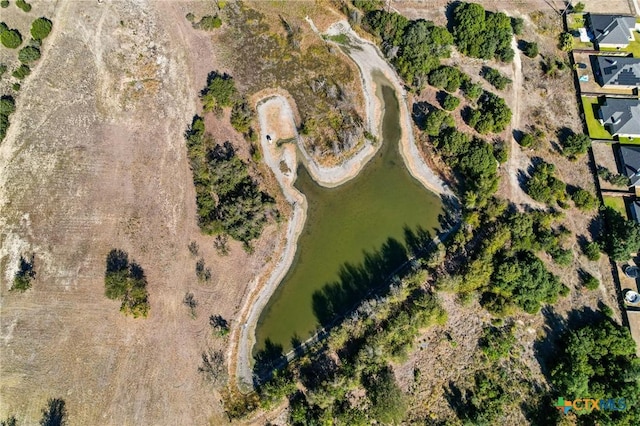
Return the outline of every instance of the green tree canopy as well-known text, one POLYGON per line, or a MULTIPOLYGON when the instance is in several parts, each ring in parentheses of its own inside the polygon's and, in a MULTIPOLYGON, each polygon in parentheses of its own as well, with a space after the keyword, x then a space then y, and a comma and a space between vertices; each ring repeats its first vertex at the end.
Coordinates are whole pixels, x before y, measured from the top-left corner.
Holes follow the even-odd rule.
POLYGON ((26 46, 19 51, 18 59, 25 64, 29 64, 36 61, 40 58, 41 54, 39 48, 32 46, 26 46))
POLYGON ((52 27, 52 21, 44 17, 40 17, 33 21, 30 32, 34 40, 42 40, 46 38, 50 34, 52 27))
POLYGON ((1 33, 0 38, 0 42, 6 47, 12 49, 19 47, 22 42, 22 37, 19 31, 15 29, 7 29, 1 33))

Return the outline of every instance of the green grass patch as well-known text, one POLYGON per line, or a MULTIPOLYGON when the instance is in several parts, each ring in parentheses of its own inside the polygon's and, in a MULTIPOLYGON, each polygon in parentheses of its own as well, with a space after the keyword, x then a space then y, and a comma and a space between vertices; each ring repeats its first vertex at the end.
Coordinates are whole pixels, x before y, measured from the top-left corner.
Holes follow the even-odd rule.
POLYGON ((340 33, 341 34, 326 36, 327 39, 340 44, 348 44, 349 40, 346 34, 340 33))
POLYGON ((625 217, 627 217, 625 202, 623 197, 603 196, 603 200, 605 205, 614 209, 625 217))
POLYGON ((601 48, 600 51, 623 51, 628 52, 632 54, 634 58, 640 58, 640 34, 634 31, 634 41, 630 43, 627 47, 623 49, 611 48, 601 48))
POLYGON ((636 138, 620 137, 619 140, 620 144, 627 145, 640 145, 640 138, 636 138))
POLYGON ((598 103, 598 99, 595 97, 584 97, 583 95, 582 100, 584 113, 589 135, 593 139, 598 139, 611 140, 614 138, 612 136, 597 119, 595 115, 595 108, 598 103))

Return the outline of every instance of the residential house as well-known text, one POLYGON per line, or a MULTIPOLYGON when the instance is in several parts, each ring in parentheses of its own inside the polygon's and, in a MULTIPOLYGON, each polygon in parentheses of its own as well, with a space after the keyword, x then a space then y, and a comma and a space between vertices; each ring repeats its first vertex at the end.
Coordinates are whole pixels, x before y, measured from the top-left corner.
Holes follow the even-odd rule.
POLYGON ((594 43, 598 49, 603 48, 624 48, 628 46, 630 42, 634 40, 633 32, 636 28, 636 20, 634 16, 618 15, 592 14, 588 13, 588 19, 589 25, 594 38, 594 43))
POLYGON ((626 145, 621 145, 619 152, 620 161, 622 168, 622 172, 629 178, 631 187, 632 187, 636 195, 640 194, 640 146, 626 145))
POLYGON ((628 89, 635 89, 640 87, 640 58, 607 56, 596 56, 597 67, 595 71, 596 78, 599 84, 604 88, 613 89, 613 88, 628 89))
POLYGON ((600 122, 614 137, 621 137, 640 138, 640 99, 627 99, 606 97, 604 103, 600 106, 597 114, 600 122))

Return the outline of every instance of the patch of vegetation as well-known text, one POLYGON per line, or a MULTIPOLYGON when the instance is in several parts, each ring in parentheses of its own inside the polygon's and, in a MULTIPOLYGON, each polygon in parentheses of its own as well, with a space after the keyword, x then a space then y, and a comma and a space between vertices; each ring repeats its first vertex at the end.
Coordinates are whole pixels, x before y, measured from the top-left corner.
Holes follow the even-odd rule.
POLYGON ((214 330, 217 335, 221 337, 225 336, 229 333, 230 329, 227 319, 226 321, 222 316, 218 315, 211 315, 209 319, 209 323, 214 330))
POLYGON ((509 62, 514 58, 514 53, 510 46, 513 34, 511 19, 503 13, 499 12, 495 13, 487 11, 479 4, 471 3, 461 3, 453 10, 453 33, 457 47, 460 51, 468 56, 485 59, 497 59, 504 62, 509 62))
POLYGON ((436 26, 433 22, 424 20, 409 20, 403 16, 396 13, 389 13, 383 10, 375 10, 367 13, 363 22, 365 28, 381 40, 380 44, 387 56, 398 71, 401 77, 410 85, 416 88, 421 88, 427 80, 427 76, 440 65, 440 59, 450 56, 450 47, 453 43, 453 37, 445 27, 436 26))
POLYGON ((29 66, 25 64, 21 64, 17 69, 13 71, 12 76, 20 80, 22 80, 28 76, 31 72, 31 70, 29 66))
POLYGON ((218 115, 222 113, 222 108, 233 106, 237 101, 239 96, 232 78, 227 74, 220 74, 216 72, 211 72, 208 78, 207 86, 200 95, 204 111, 207 112, 214 112, 218 115))
POLYGON ((601 252, 601 248, 598 242, 594 241, 587 243, 584 249, 584 253, 588 260, 593 261, 598 261, 600 258, 601 252))
MULTIPOLYGON (((187 133, 187 145, 196 191, 196 198, 200 229, 207 234, 224 233, 244 243, 245 249, 250 250, 250 242, 259 237, 267 221, 268 215, 274 202, 267 193, 260 191, 258 184, 250 175, 248 165, 238 157, 232 145, 228 142, 217 144, 210 135, 206 133, 203 119, 196 116, 191 127, 187 133)), ((219 97, 215 104, 221 104, 219 97)))
POLYGON ((593 194, 586 190, 579 188, 571 195, 572 200, 577 207, 582 210, 587 211, 595 209, 599 203, 597 198, 593 194))
POLYGON ((640 363, 636 355, 636 346, 627 327, 621 326, 609 318, 601 318, 593 322, 569 331, 559 340, 560 344, 558 356, 553 358, 550 375, 550 379, 556 390, 558 395, 569 396, 588 395, 592 398, 624 398, 627 409, 620 411, 607 410, 575 411, 579 424, 624 424, 631 425, 640 423, 640 413, 636 408, 640 400, 640 388, 637 378, 640 363))
POLYGON ((19 47, 22 42, 22 37, 20 33, 17 29, 10 29, 6 27, 3 22, 3 24, 0 28, 0 42, 6 47, 12 49, 19 47))
POLYGON ((583 12, 585 8, 585 4, 582 2, 578 2, 578 3, 572 6, 572 11, 575 13, 581 13, 583 12))
POLYGON ((625 187, 625 188, 630 186, 630 180, 627 176, 620 174, 615 174, 611 172, 608 168, 599 165, 597 169, 598 176, 604 180, 604 181, 608 182, 613 185, 619 187, 625 187))
POLYGON ((521 35, 524 29, 524 20, 523 18, 515 17, 517 18, 512 17, 511 20, 511 24, 513 32, 516 35, 521 35))
POLYGON ((39 423, 42 426, 63 426, 67 425, 67 415, 66 404, 64 400, 59 398, 52 398, 48 400, 46 408, 42 410, 42 415, 41 419, 39 423))
POLYGON ((3 8, 7 8, 9 5, 9 0, 3 0, 1 1, 0 2, 0 7, 3 8))
POLYGON ((25 12, 30 12, 32 8, 31 4, 28 3, 24 0, 16 0, 16 6, 25 12))
POLYGON ((226 234, 220 234, 222 235, 217 235, 214 241, 214 247, 217 253, 222 256, 226 256, 228 255, 230 251, 228 245, 228 238, 226 234))
POLYGON ((481 350, 487 357, 490 361, 497 361, 503 358, 509 357, 516 342, 516 339, 514 333, 514 327, 511 325, 498 328, 490 326, 484 328, 479 342, 479 346, 481 350))
POLYGON ((107 256, 106 261, 105 284, 105 293, 106 297, 112 300, 120 299, 122 303, 120 310, 127 315, 131 315, 135 318, 142 316, 147 317, 149 310, 148 293, 146 288, 147 282, 143 269, 136 262, 129 262, 128 254, 122 250, 116 249, 112 249, 107 256))
POLYGON ((600 245, 609 256, 615 261, 624 261, 629 259, 632 253, 636 253, 640 248, 640 225, 633 220, 629 220, 624 217, 617 211, 608 205, 601 208, 601 212, 604 222, 604 229, 600 237, 600 245))
POLYGON ((204 258, 200 258, 196 263, 195 269, 196 275, 199 281, 202 282, 209 282, 211 278, 211 272, 210 268, 206 267, 205 263, 204 258))
POLYGON ((511 79, 503 75, 496 69, 486 66, 484 66, 481 71, 481 76, 487 80, 494 87, 499 90, 504 90, 508 84, 512 83, 511 79))
POLYGON ((582 285, 586 288, 590 290, 595 290, 599 287, 600 283, 600 282, 596 277, 589 273, 585 271, 581 271, 581 279, 582 285))
POLYGON ((559 37, 558 48, 559 48, 564 51, 568 52, 572 50, 574 46, 574 39, 571 33, 567 32, 562 32, 559 37))
POLYGON ((449 93, 446 93, 443 98, 442 102, 442 106, 445 110, 450 111, 452 111, 456 109, 460 104, 460 99, 457 97, 449 93))
POLYGON ((453 93, 459 89, 463 81, 468 79, 462 77, 466 77, 459 69, 449 66, 443 66, 432 71, 428 76, 429 84, 440 89, 444 89, 448 92, 453 93))
POLYGON ((42 40, 46 38, 50 33, 52 29, 52 21, 44 17, 40 17, 33 21, 31 27, 30 31, 31 35, 34 40, 42 40))
POLYGON ((202 363, 198 370, 200 372, 205 376, 205 378, 215 385, 219 385, 225 383, 227 380, 227 370, 224 358, 224 354, 219 350, 213 350, 211 349, 207 352, 202 352, 202 363))
POLYGON ((455 123, 452 116, 448 113, 440 109, 434 108, 433 110, 427 113, 425 117, 424 128, 425 132, 429 135, 434 136, 438 136, 441 132, 443 130, 447 128, 454 127, 455 123))
POLYGON ((26 46, 19 51, 18 57, 20 61, 25 64, 29 64, 38 60, 41 56, 40 50, 36 47, 30 46, 26 46))
POLYGON ((501 139, 499 139, 493 143, 493 152, 494 156, 499 163, 502 164, 506 163, 509 157, 510 147, 509 143, 501 139))
POLYGON ((32 280, 35 278, 36 274, 34 267, 34 258, 33 254, 29 260, 20 255, 19 267, 14 276, 13 283, 11 290, 14 291, 14 290, 18 291, 23 292, 30 288, 32 280))
POLYGON ((6 72, 8 68, 5 64, 0 64, 0 81, 6 72))
POLYGON ((470 79, 466 79, 468 80, 462 82, 461 88, 466 98, 472 101, 476 101, 482 95, 484 91, 480 83, 472 83, 470 79))
POLYGON ((197 317, 197 313, 196 309, 198 305, 198 303, 193 293, 191 292, 187 292, 184 297, 182 303, 189 309, 190 313, 192 319, 195 319, 197 317))
POLYGON ((587 135, 581 134, 571 134, 562 142, 563 148, 563 154, 568 157, 575 159, 579 155, 585 154, 590 146, 591 140, 587 135))
POLYGON ((524 41, 523 53, 528 57, 530 58, 534 58, 538 56, 539 52, 539 48, 537 43, 535 42, 528 42, 524 41))
POLYGON ((200 29, 208 31, 212 31, 222 26, 222 21, 220 17, 216 15, 214 16, 210 15, 206 15, 201 18, 199 22, 192 24, 193 28, 200 29))
POLYGON ((0 142, 4 139, 10 123, 9 118, 11 114, 15 111, 15 102, 12 96, 2 96, 0 99, 0 142))
POLYGON ((565 183, 555 177, 555 165, 543 161, 536 165, 527 183, 526 188, 527 194, 537 201, 552 205, 557 203, 563 207, 566 203, 567 196, 565 183))
POLYGON ((468 124, 482 134, 491 133, 497 133, 502 132, 511 121, 512 112, 503 99, 492 93, 485 91, 478 103, 478 108, 471 111, 468 118, 468 124))

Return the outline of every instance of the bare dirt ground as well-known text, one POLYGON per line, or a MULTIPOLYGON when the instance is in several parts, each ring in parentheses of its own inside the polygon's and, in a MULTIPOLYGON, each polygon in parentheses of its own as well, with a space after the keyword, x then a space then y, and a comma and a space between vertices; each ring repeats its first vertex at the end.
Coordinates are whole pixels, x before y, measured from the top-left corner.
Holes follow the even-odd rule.
MULTIPOLYGON (((187 12, 212 13, 211 5, 176 2, 83 2, 59 1, 50 16, 55 30, 45 42, 45 55, 22 87, 8 136, 0 147, 0 214, 2 230, 0 254, 1 312, 0 419, 14 414, 24 424, 36 424, 48 397, 60 397, 66 401, 70 424, 216 424, 226 423, 216 390, 197 372, 203 350, 224 347, 226 342, 212 336, 207 317, 214 313, 233 319, 247 285, 271 256, 271 241, 280 230, 274 224, 267 228, 251 256, 231 242, 231 255, 220 259, 213 247, 213 238, 201 235, 196 222, 195 196, 182 133, 196 112, 196 97, 217 62, 208 33, 194 31, 184 17, 187 12), (151 309, 148 319, 134 319, 119 313, 119 304, 104 297, 105 256, 111 248, 122 248, 143 267, 148 277, 151 309), (9 291, 18 255, 34 253, 37 276, 31 289, 22 294, 9 291), (195 260, 186 248, 190 241, 196 241, 213 277, 208 284, 196 282, 195 260), (189 290, 199 303, 193 320, 181 300, 189 290)), ((12 4, 2 19, 11 23, 13 13, 23 13, 12 4)), ((34 2, 33 16, 40 16, 39 2, 34 2)))

